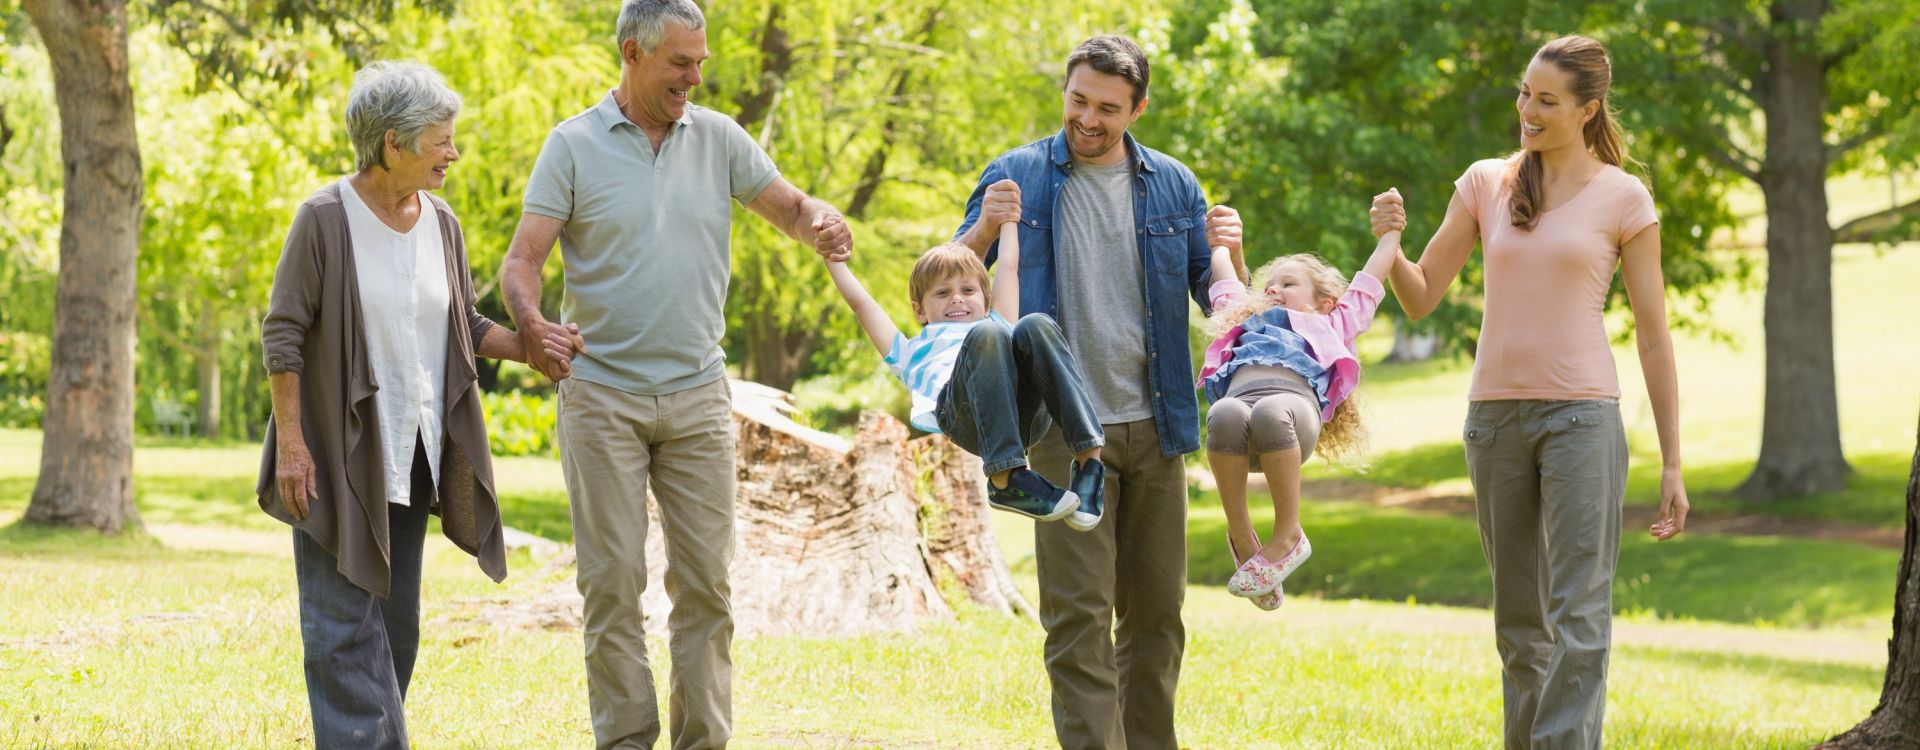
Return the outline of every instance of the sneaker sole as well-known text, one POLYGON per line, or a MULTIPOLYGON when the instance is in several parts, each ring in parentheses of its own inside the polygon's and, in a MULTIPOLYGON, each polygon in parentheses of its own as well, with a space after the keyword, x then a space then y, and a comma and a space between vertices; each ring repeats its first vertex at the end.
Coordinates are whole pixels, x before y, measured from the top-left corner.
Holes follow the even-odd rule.
POLYGON ((1079 503, 1078 497, 1070 491, 1066 491, 1057 503, 1052 511, 1044 515, 1032 513, 1009 506, 996 503, 989 499, 989 505, 996 509, 1041 521, 1054 521, 1061 520, 1071 515, 1077 510, 1079 503))

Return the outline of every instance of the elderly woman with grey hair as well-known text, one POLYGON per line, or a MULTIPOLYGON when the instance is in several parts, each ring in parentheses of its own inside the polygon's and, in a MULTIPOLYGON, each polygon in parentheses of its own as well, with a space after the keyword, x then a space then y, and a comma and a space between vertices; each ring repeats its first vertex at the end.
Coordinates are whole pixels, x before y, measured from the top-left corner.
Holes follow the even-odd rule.
MULTIPOLYGON (((527 361, 522 337, 478 313, 462 233, 447 203, 427 192, 442 187, 448 167, 459 158, 453 134, 462 99, 427 65, 380 62, 356 74, 345 117, 355 153, 355 173, 322 188, 299 207, 278 263, 262 335, 273 405, 257 490, 263 511, 292 526, 306 681, 318 748, 408 748, 402 705, 417 652, 422 549, 429 515, 440 515, 444 534, 496 582, 505 578, 504 547, 473 357, 527 361)), ((550 325, 540 336, 550 377, 564 378, 580 340, 571 330, 550 325)))

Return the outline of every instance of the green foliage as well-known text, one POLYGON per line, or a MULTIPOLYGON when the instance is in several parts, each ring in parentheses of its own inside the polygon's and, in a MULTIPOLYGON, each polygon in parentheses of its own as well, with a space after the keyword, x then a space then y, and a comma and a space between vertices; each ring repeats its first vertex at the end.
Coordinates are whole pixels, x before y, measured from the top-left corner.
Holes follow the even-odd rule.
POLYGON ((488 392, 482 394, 482 407, 486 415, 490 450, 494 456, 537 456, 558 457, 555 428, 557 421, 557 399, 515 391, 507 392, 488 392))

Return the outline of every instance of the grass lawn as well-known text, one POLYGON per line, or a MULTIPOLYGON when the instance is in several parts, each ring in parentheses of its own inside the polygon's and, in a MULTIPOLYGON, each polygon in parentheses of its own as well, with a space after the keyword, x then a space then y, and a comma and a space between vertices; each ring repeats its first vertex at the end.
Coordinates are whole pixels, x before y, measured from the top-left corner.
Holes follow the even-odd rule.
MULTIPOLYGON (((257 513, 251 495, 256 448, 142 444, 136 462, 148 535, 122 539, 12 527, 0 538, 0 747, 298 747, 309 741, 287 531, 257 513)), ((1177 710, 1182 743, 1194 748, 1498 747, 1500 692, 1489 618, 1481 605, 1487 585, 1470 520, 1345 504, 1309 503, 1307 519, 1318 549, 1285 609, 1266 615, 1224 593, 1223 520, 1211 495, 1196 494, 1191 529, 1187 652, 1177 710)), ((1895 556, 1851 545, 1788 539, 1701 537, 1663 546, 1629 540, 1623 549, 1608 721, 1609 748, 1784 748, 1808 746, 1863 717, 1879 696, 1895 556), (1764 580, 1750 567, 1765 562, 1773 577, 1764 580)), ((1050 746, 1052 738, 1038 626, 1016 618, 964 609, 962 620, 913 632, 844 639, 762 638, 736 643, 736 747, 1015 748, 1050 746)), ((418 747, 579 747, 590 743, 579 633, 495 629, 470 620, 480 598, 526 594, 537 561, 516 551, 508 584, 493 586, 460 551, 431 535, 423 603, 426 635, 410 702, 409 723, 418 747)), ((557 464, 545 459, 510 459, 497 466, 510 523, 561 540, 570 533, 557 464)), ((0 430, 0 525, 18 518, 37 466, 38 433, 0 430)), ((1023 589, 1032 596, 1031 523, 1001 513, 995 525, 1023 589)), ((656 642, 654 652, 664 688, 668 650, 656 642)))

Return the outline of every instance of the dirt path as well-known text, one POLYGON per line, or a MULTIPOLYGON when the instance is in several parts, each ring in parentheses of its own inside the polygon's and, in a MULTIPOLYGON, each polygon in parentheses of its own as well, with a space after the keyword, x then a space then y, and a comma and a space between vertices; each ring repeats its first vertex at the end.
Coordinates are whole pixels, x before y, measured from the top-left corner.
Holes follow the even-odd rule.
MULTIPOLYGON (((1850 542, 1884 549, 1901 550, 1904 542, 1904 529, 1821 519, 1787 518, 1757 514, 1708 514, 1695 512, 1689 515, 1686 533, 1792 537, 1850 542)), ((1474 505, 1471 486, 1463 481, 1449 481, 1425 488, 1414 489, 1382 486, 1364 480, 1348 478, 1303 479, 1302 494, 1309 499, 1342 502, 1363 502, 1379 507, 1392 507, 1424 512, 1463 516, 1472 516, 1474 505)), ((1629 505, 1624 509, 1623 528, 1630 531, 1649 527, 1657 517, 1657 511, 1650 507, 1629 505)), ((1204 468, 1189 469, 1190 481, 1204 488, 1213 488, 1213 477, 1204 468)), ((1250 490, 1265 491, 1265 479, 1256 475, 1249 478, 1250 490)))

